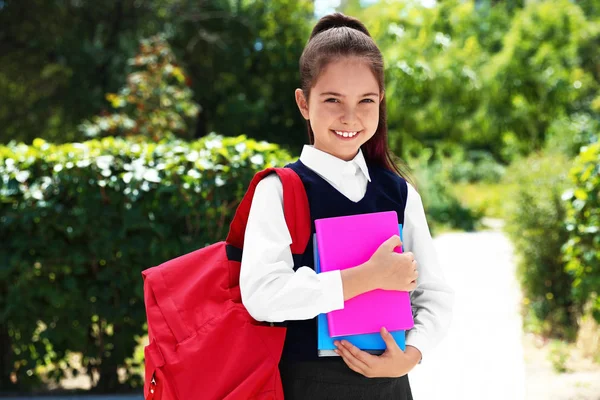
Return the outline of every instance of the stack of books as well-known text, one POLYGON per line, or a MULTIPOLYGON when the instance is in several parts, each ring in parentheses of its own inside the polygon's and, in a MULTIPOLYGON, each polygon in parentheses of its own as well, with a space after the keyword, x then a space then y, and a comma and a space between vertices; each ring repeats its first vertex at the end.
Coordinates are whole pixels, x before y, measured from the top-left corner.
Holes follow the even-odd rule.
MULTIPOLYGON (((343 309, 319 315, 317 319, 318 339, 318 353, 320 357, 337 356, 335 352, 334 340, 346 340, 364 351, 374 354, 382 354, 387 348, 379 332, 383 326, 390 332, 401 349, 405 350, 405 331, 415 326, 408 292, 394 291, 377 289, 357 296, 345 302, 343 309)), ((378 248, 393 235, 399 235, 402 239, 402 225, 398 224, 397 213, 394 211, 363 214, 315 220, 316 233, 313 238, 314 259, 316 273, 352 268, 368 261, 378 248)), ((395 248, 395 252, 402 253, 402 248, 395 248)))

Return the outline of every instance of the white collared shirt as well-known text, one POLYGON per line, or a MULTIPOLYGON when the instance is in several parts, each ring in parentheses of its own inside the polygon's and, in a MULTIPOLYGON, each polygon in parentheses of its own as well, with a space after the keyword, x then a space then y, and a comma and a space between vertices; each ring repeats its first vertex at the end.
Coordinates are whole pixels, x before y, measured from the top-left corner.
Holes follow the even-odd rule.
MULTIPOLYGON (((343 286, 340 271, 331 271, 318 274, 308 266, 302 266, 295 271, 290 245, 292 241, 285 221, 283 209, 283 187, 277 174, 270 174, 257 185, 248 219, 241 265, 240 286, 243 303, 254 319, 261 321, 276 322, 311 319, 320 314, 344 308, 343 286)), ((410 294, 415 322, 414 328, 407 332, 406 343, 419 349, 424 357, 426 352, 440 341, 447 331, 450 321, 454 295, 452 290, 447 284, 436 255, 420 196, 409 183, 403 226, 403 250, 413 252, 418 263, 418 287, 410 294)), ((320 176, 346 197, 355 202, 363 198, 370 178, 368 168, 361 149, 353 160, 345 161, 305 144, 300 157, 301 162, 320 176)))

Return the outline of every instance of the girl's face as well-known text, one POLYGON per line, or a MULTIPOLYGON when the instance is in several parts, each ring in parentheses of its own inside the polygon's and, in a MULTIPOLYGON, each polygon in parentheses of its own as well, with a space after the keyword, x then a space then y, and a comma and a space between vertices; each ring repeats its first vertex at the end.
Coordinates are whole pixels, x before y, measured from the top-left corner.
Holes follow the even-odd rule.
POLYGON ((341 159, 348 161, 355 157, 360 147, 374 135, 377 129, 379 120, 379 105, 383 98, 377 81, 373 73, 365 61, 355 57, 346 57, 337 61, 331 62, 321 71, 316 83, 311 90, 308 102, 301 89, 296 89, 295 95, 298 106, 304 118, 309 120, 314 134, 314 147, 341 159))

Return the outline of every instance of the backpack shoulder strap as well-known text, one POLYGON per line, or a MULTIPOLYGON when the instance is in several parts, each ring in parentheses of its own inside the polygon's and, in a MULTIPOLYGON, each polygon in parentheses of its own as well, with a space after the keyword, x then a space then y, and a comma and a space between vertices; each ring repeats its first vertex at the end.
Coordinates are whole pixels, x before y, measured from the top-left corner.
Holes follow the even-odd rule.
POLYGON ((303 254, 310 238, 311 230, 311 223, 309 206, 307 197, 303 183, 299 176, 290 168, 269 168, 255 174, 250 184, 246 193, 237 209, 231 224, 228 236, 226 242, 240 249, 243 248, 244 239, 246 227, 252 201, 257 185, 263 178, 272 173, 277 173, 283 185, 283 202, 285 219, 292 238, 291 250, 293 254, 303 254))

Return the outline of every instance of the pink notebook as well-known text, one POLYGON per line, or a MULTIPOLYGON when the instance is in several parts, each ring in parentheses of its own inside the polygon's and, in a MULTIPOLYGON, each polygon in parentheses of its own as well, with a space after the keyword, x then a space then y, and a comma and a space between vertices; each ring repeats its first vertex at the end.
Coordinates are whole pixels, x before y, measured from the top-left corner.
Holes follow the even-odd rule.
MULTIPOLYGON (((316 235, 320 256, 320 264, 321 272, 351 268, 368 261, 381 244, 394 235, 400 235, 397 215, 395 211, 373 213, 321 219, 315 220, 316 235)), ((345 302, 344 309, 328 312, 327 317, 331 337, 379 332, 384 325, 389 331, 412 329, 414 324, 409 294, 408 292, 392 291, 378 289, 355 297, 345 302)), ((401 253, 402 249, 396 248, 396 252, 401 253)))

